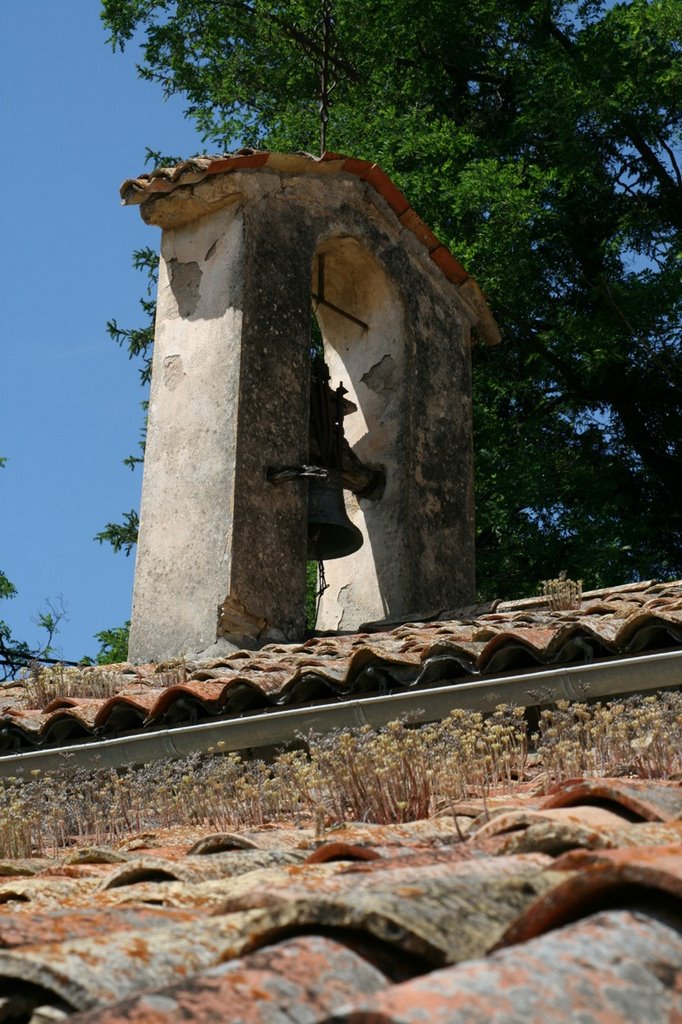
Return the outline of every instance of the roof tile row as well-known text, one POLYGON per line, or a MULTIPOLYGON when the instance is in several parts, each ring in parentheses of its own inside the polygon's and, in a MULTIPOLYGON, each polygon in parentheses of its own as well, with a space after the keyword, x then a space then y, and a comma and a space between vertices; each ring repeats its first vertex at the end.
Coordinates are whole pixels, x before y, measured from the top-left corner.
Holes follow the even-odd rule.
POLYGON ((555 1021, 673 1022, 682 1014, 682 844, 601 849, 600 832, 623 836, 640 828, 674 829, 682 824, 682 786, 624 779, 582 779, 564 784, 545 797, 516 791, 502 800, 457 805, 459 830, 452 817, 394 826, 349 823, 313 840, 308 832, 283 831, 259 829, 245 837, 223 834, 197 836, 179 849, 176 837, 148 836, 145 852, 82 848, 66 856, 15 862, 15 869, 26 873, 0 887, 0 1006, 11 1017, 36 1023, 66 1015, 75 1021, 117 1022, 222 1021, 229 1005, 230 1020, 320 1024, 414 1024, 418 1022, 539 1021, 551 1009, 555 1021), (568 820, 583 828, 580 845, 553 857, 541 848, 522 854, 500 854, 491 844, 497 828, 503 836, 530 835, 539 818, 551 823, 568 820))
MULTIPOLYGON (((237 651, 222 658, 184 667, 185 681, 155 689, 153 666, 119 666, 119 692, 108 698, 59 697, 42 710, 17 705, 0 709, 0 752, 46 745, 58 745, 93 736, 112 737, 131 730, 193 722, 211 716, 233 717, 247 710, 279 706, 294 707, 310 700, 321 701, 430 686, 533 668, 579 663, 615 655, 630 655, 653 649, 678 648, 682 645, 682 582, 623 587, 586 596, 578 609, 553 612, 536 600, 529 607, 501 606, 472 618, 443 612, 434 620, 402 624, 386 631, 340 636, 317 636, 300 645, 269 645, 257 651, 237 651)), ((162 665, 157 677, 161 683, 167 676, 162 665)))

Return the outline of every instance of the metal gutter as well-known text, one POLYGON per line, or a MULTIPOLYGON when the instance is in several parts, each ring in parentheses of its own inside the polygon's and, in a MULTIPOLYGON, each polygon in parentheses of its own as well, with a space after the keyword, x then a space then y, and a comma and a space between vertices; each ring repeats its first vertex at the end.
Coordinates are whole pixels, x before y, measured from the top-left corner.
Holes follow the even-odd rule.
POLYGON ((156 731, 149 730, 116 738, 0 757, 0 779, 38 769, 45 771, 62 770, 66 767, 115 768, 150 762, 162 758, 176 758, 218 747, 221 753, 283 745, 297 736, 365 726, 379 727, 406 715, 414 722, 430 722, 444 718, 455 708, 489 712, 504 703, 528 707, 554 703, 559 700, 584 701, 682 686, 682 650, 633 657, 609 659, 594 663, 446 685, 385 696, 366 697, 312 706, 268 711, 251 715, 156 731))

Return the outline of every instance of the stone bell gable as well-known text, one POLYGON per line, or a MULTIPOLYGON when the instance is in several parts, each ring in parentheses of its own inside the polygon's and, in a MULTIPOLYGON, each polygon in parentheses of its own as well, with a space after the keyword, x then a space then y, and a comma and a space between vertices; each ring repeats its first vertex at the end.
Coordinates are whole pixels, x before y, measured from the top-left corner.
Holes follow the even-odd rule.
POLYGON ((393 184, 374 164, 327 155, 323 158, 247 152, 233 157, 193 161, 123 184, 123 202, 139 204, 144 221, 163 228, 152 377, 130 644, 131 661, 209 654, 222 639, 242 645, 303 638, 305 623, 307 479, 303 475, 275 486, 269 477, 280 467, 302 467, 309 462, 311 310, 318 320, 333 387, 343 384, 348 404, 342 427, 353 453, 382 483, 366 494, 346 490, 346 511, 365 539, 359 551, 325 565, 329 587, 321 600, 318 629, 355 630, 362 621, 469 603, 474 595, 472 436, 470 349, 472 327, 488 345, 500 338, 477 285, 416 215, 393 184))

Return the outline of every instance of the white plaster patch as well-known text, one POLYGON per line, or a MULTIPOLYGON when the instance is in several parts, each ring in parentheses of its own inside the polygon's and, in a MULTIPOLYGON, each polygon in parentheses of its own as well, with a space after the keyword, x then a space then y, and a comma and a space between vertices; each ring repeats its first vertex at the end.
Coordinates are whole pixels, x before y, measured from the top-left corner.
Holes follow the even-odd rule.
POLYGON ((181 382, 184 375, 182 359, 179 354, 167 356, 163 362, 163 382, 165 387, 169 390, 175 390, 181 382))

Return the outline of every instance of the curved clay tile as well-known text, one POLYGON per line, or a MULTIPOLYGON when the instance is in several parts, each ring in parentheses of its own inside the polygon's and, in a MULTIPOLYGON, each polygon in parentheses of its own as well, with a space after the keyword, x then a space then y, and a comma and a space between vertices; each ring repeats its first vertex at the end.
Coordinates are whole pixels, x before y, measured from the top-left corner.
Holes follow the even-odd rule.
MULTIPOLYGON (((551 858, 538 854, 482 859, 465 859, 446 855, 444 851, 430 851, 407 857, 390 857, 390 852, 386 850, 387 859, 368 861, 331 861, 286 868, 278 872, 263 872, 253 879, 253 885, 235 884, 231 880, 220 883, 225 901, 219 905, 218 913, 254 910, 258 908, 276 908, 283 904, 297 904, 300 912, 314 903, 352 900, 358 893, 364 893, 368 899, 382 900, 398 893, 404 895, 412 891, 417 898, 423 891, 423 885, 444 887, 450 890, 461 881, 466 890, 470 879, 477 878, 482 883, 517 876, 527 877, 530 872, 541 872, 552 865, 551 858)), ((202 889, 201 898, 208 896, 208 890, 202 889)))
POLYGON ((44 1001, 72 1011, 91 1009, 107 1005, 146 989, 170 984, 219 963, 223 959, 238 955, 243 950, 248 932, 243 929, 249 915, 233 915, 228 918, 205 918, 200 929, 194 921, 169 923, 155 927, 125 929, 67 940, 57 945, 52 943, 9 950, 0 950, 0 996, 8 997, 21 991, 25 984, 42 988, 44 1001))
POLYGON ((623 848, 598 851, 577 851, 566 855, 556 862, 560 869, 573 871, 598 865, 616 866, 625 869, 631 877, 643 871, 642 878, 650 879, 650 873, 654 870, 656 879, 662 881, 667 878, 664 887, 676 895, 682 895, 679 887, 682 882, 682 842, 663 849, 651 848, 643 846, 636 849, 623 848))
POLYGON ((130 859, 107 875, 100 884, 100 890, 106 890, 120 887, 131 886, 146 882, 179 881, 187 882, 199 880, 200 876, 185 865, 183 861, 148 856, 130 859))
POLYGON ((198 706, 213 714, 218 713, 225 704, 225 694, 232 681, 197 681, 192 679, 184 683, 171 686, 159 693, 149 710, 146 722, 156 721, 168 714, 172 706, 183 700, 188 698, 198 706))
POLYGON ((616 849, 621 847, 670 846, 675 846, 682 843, 682 820, 667 822, 636 822, 614 833, 607 848, 616 849))
POLYGON ((41 737, 54 742, 58 737, 60 742, 70 736, 91 734, 94 728, 101 702, 94 701, 86 706, 78 706, 53 710, 47 716, 41 731, 41 737))
POLYGON ((52 866, 54 862, 45 858, 7 858, 0 860, 0 878, 7 877, 33 876, 52 866))
POLYGON ((234 833, 216 833, 203 837, 191 846, 187 852, 188 856, 193 855, 212 855, 218 853, 240 849, 259 849, 258 844, 245 836, 234 833))
POLYGON ((405 957, 414 961, 416 974, 418 962, 435 966, 483 955, 497 942, 508 926, 532 902, 554 887, 558 876, 551 872, 528 872, 494 878, 489 875, 424 879, 393 887, 352 890, 336 897, 321 896, 279 902, 253 913, 249 926, 251 945, 260 945, 293 932, 323 932, 339 935, 364 934, 368 940, 392 951, 392 958, 398 968, 405 957))
POLYGON ((32 709, 23 710, 25 709, 6 708, 0 716, 0 729, 9 728, 18 728, 28 736, 39 736, 48 717, 43 711, 32 709))
POLYGON ((386 856, 379 861, 350 864, 338 875, 329 880, 329 886, 322 882, 323 889, 351 892, 355 890, 383 891, 415 882, 446 880, 449 886, 460 880, 478 878, 492 881, 542 871, 552 867, 552 858, 541 853, 479 858, 474 855, 458 856, 459 849, 448 851, 432 850, 390 858, 386 856))
POLYGON ((556 822, 581 828, 588 832, 597 833, 605 830, 622 828, 630 819, 627 814, 619 814, 614 811, 590 805, 570 805, 572 806, 544 810, 516 809, 496 814, 488 821, 469 834, 472 841, 506 833, 517 832, 530 826, 544 822, 556 822))
POLYGON ((543 898, 530 905, 508 929, 500 940, 499 947, 522 942, 597 910, 607 902, 622 909, 650 907, 656 914, 663 898, 668 912, 682 925, 682 845, 670 848, 658 847, 569 853, 555 862, 556 872, 569 871, 570 875, 543 898))
POLYGON ((653 821, 670 821, 682 819, 682 787, 679 783, 669 784, 639 782, 617 778, 584 778, 568 780, 554 787, 540 805, 542 809, 549 808, 571 807, 591 801, 605 801, 616 810, 620 806, 640 820, 653 821))
POLYGON ((48 714, 57 710, 72 708, 77 708, 83 710, 94 707, 99 708, 102 702, 102 698, 82 697, 75 697, 70 696, 66 697, 60 697, 56 698, 44 706, 43 711, 48 714))
POLYGON ((370 847, 339 842, 330 842, 320 846, 305 859, 305 864, 326 863, 332 861, 372 861, 381 859, 381 854, 374 849, 370 847))
POLYGON ((304 851, 283 850, 239 849, 207 856, 188 856, 179 860, 156 857, 144 857, 132 859, 109 874, 101 883, 102 890, 131 885, 146 881, 161 880, 195 882, 239 876, 259 869, 297 864, 304 860, 304 851))
POLYGON ((638 634, 646 631, 670 632, 672 638, 679 640, 682 635, 682 609, 675 605, 659 606, 653 602, 633 611, 622 624, 618 636, 618 645, 623 648, 639 649, 643 646, 642 641, 638 642, 638 634))
POLYGON ((65 859, 64 863, 68 865, 89 864, 104 864, 123 863, 129 860, 130 856, 129 854, 106 847, 86 846, 88 847, 81 847, 71 852, 65 859))
POLYGON ((478 667, 483 671, 496 652, 502 647, 513 644, 526 649, 538 662, 549 660, 560 647, 564 635, 573 628, 560 621, 549 626, 531 625, 499 631, 487 643, 479 658, 478 667))
POLYGON ((418 681, 422 682, 427 680, 431 681, 437 674, 441 678, 451 675, 456 677, 464 675, 475 675, 478 670, 478 661, 486 645, 484 643, 443 640, 428 645, 422 652, 423 669, 418 681))
POLYGON ((371 996, 385 988, 388 982, 383 974, 350 949, 328 939, 315 936, 306 936, 288 940, 245 957, 221 965, 167 989, 141 995, 107 1009, 75 1016, 73 1024, 123 1024, 175 1024, 180 1020, 190 1023, 231 1020, 247 1024, 288 1024, 292 1022, 313 1022, 325 1020, 338 1008, 357 998, 371 996))
POLYGON ((20 879, 0 885, 0 905, 7 905, 29 903, 35 907, 43 909, 51 907, 68 905, 70 900, 91 896, 97 885, 97 878, 56 878, 35 876, 28 879, 20 879))
POLYGON ((517 947, 505 949, 481 961, 464 963, 391 987, 368 1000, 364 999, 330 1018, 328 1024, 482 1024, 595 1024, 671 1024, 679 1019, 681 1007, 679 979, 682 968, 682 940, 677 930, 639 914, 624 912, 603 913, 517 947))
POLYGON ((299 885, 301 869, 298 865, 294 865, 257 869, 243 874, 192 882, 169 881, 142 881, 133 885, 98 891, 91 895, 84 906, 95 908, 151 906, 202 911, 218 916, 228 913, 258 909, 284 899, 310 895, 310 887, 317 896, 317 887, 321 879, 326 882, 329 876, 340 873, 345 865, 339 862, 308 866, 305 871, 305 886, 299 885))
POLYGON ((385 824, 369 822, 345 822, 321 836, 304 840, 301 844, 301 848, 312 849, 330 841, 337 841, 355 845, 403 847, 408 853, 410 847, 455 842, 459 838, 452 818, 448 816, 416 820, 410 822, 385 824))
POLYGON ((149 691, 141 694, 123 694, 112 697, 102 702, 94 721, 94 728, 98 730, 103 729, 109 724, 109 720, 117 716, 124 720, 132 716, 136 721, 141 723, 158 697, 158 691, 149 691))
POLYGON ((38 913, 17 913, 0 915, 0 948, 13 948, 61 942, 78 938, 98 937, 115 931, 132 929, 139 930, 196 920, 198 915, 194 911, 141 906, 133 908, 109 908, 102 910, 94 908, 60 909, 38 913))
POLYGON ((682 823, 639 822, 620 827, 612 828, 601 825, 595 829, 564 821, 549 819, 543 817, 542 821, 530 825, 522 831, 513 833, 500 848, 504 853, 517 854, 533 851, 542 851, 556 857, 570 850, 584 849, 589 850, 609 849, 647 845, 668 846, 682 842, 682 823))

